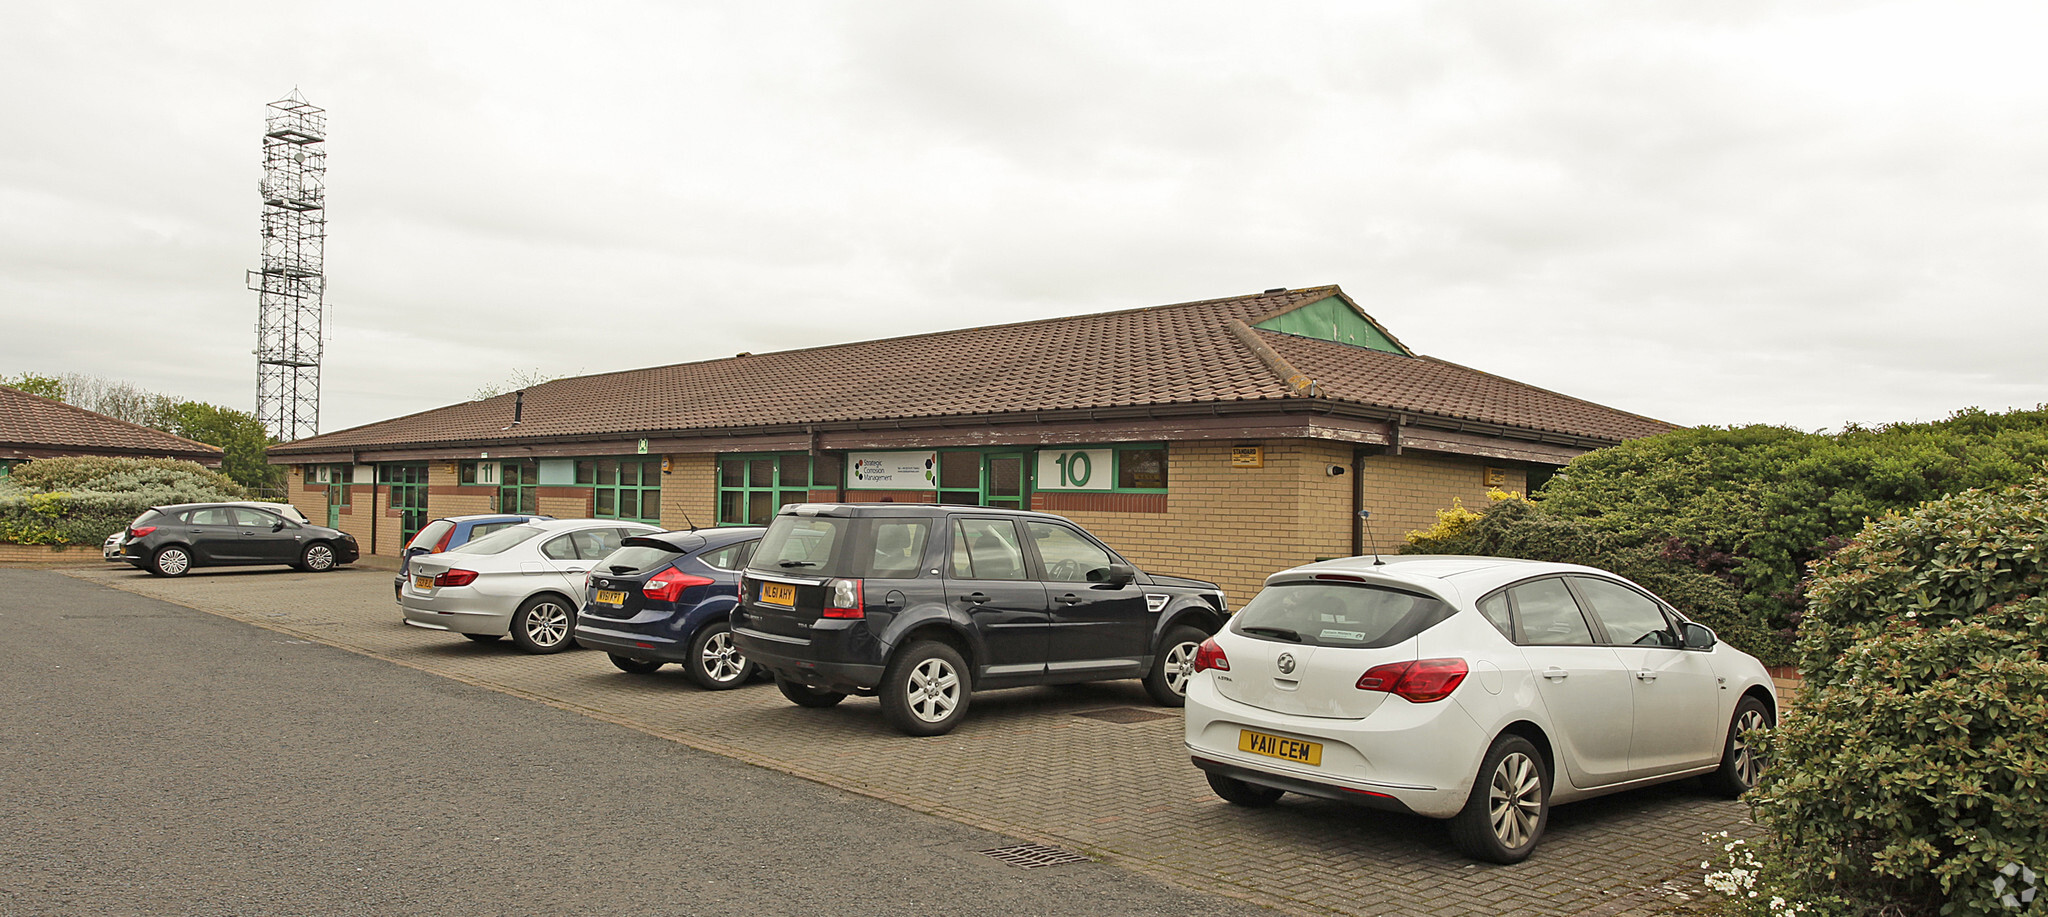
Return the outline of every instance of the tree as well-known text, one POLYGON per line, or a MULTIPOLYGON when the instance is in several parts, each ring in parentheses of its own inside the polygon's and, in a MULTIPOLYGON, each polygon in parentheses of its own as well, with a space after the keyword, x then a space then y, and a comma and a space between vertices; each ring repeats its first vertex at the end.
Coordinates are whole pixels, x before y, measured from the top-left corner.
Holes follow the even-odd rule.
POLYGON ((61 379, 28 372, 23 372, 13 377, 0 376, 0 385, 5 385, 37 396, 59 401, 65 401, 65 389, 61 379))
POLYGON ((256 492, 273 491, 282 486, 284 475, 282 467, 267 464, 266 457, 271 440, 259 419, 252 414, 206 403, 187 401, 175 405, 168 413, 168 423, 163 427, 168 432, 222 448, 224 452, 221 474, 256 492))
POLYGON ((501 382, 480 387, 473 392, 471 400, 480 401, 510 392, 529 388, 572 375, 567 373, 545 373, 537 367, 529 370, 517 370, 509 377, 501 382))

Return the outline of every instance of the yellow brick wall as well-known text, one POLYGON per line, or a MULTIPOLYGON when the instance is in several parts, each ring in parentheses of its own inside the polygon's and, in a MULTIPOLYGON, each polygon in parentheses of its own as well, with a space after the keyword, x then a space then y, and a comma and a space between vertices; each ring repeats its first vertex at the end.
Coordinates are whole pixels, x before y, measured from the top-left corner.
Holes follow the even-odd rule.
POLYGON ((458 462, 436 461, 428 465, 428 519, 467 515, 495 513, 495 488, 471 486, 468 492, 456 493, 446 490, 461 486, 458 462))
POLYGON ((287 500, 316 525, 327 525, 328 512, 326 486, 311 484, 306 471, 307 466, 291 466, 287 474, 287 500))
POLYGON ((717 455, 709 453, 670 454, 670 471, 662 482, 660 514, 661 525, 668 530, 688 529, 693 521, 697 527, 710 527, 717 523, 717 455))
POLYGON ((1505 483, 1497 489, 1526 495, 1526 471, 1521 468, 1475 459, 1410 453, 1366 457, 1363 478, 1365 488, 1364 507, 1371 512, 1366 548, 1390 552, 1400 549, 1408 533, 1435 525, 1437 511, 1460 503, 1468 509, 1482 510, 1488 503, 1485 469, 1495 468, 1505 472, 1505 483))
POLYGON ((563 519, 590 518, 593 512, 593 491, 589 487, 576 488, 581 495, 555 494, 548 491, 557 489, 567 492, 570 488, 565 485, 559 488, 541 488, 541 492, 537 495, 537 509, 540 514, 563 519))

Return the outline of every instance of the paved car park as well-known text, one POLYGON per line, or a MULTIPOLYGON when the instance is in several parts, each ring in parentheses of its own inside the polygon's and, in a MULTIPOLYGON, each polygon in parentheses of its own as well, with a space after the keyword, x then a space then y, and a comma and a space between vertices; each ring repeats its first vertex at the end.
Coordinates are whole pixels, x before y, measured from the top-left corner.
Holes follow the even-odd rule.
POLYGON ((166 600, 569 710, 701 749, 975 826, 1086 855, 1203 892, 1231 896, 1300 914, 1618 914, 1662 912, 1685 906, 1707 852, 1702 833, 1746 830, 1746 808, 1683 782, 1556 809, 1542 848, 1528 862, 1506 867, 1477 864, 1458 854, 1440 823, 1292 796, 1265 810, 1233 808, 1211 793, 1181 745, 1179 712, 1154 708, 1134 681, 977 694, 974 715, 950 735, 910 739, 886 727, 876 700, 853 698, 832 711, 797 708, 766 683, 725 692, 698 691, 673 666, 650 676, 621 673, 595 651, 531 657, 505 644, 481 644, 403 626, 390 596, 390 572, 359 567, 321 575, 267 570, 202 570, 173 581, 112 567, 66 571, 80 579, 166 600))

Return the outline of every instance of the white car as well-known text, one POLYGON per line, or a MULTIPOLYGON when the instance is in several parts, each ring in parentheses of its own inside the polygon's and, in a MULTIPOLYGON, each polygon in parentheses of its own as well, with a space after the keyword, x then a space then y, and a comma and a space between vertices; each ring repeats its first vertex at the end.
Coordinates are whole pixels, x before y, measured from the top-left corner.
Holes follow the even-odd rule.
POLYGON ((596 519, 540 520, 503 528, 445 552, 414 556, 409 565, 410 578, 400 588, 399 602, 406 625, 456 633, 480 642, 494 641, 509 634, 520 648, 533 653, 552 653, 571 648, 575 617, 586 596, 586 577, 599 560, 620 547, 625 537, 662 531, 658 527, 641 523, 596 519))
POLYGON ((1593 567, 1486 557, 1391 556, 1338 559, 1281 571, 1197 653, 1186 701, 1185 745, 1219 797, 1242 806, 1267 806, 1288 792, 1449 819, 1453 841, 1474 858, 1510 864, 1528 857, 1542 835, 1551 805, 1701 774, 1716 791, 1737 795, 1754 783, 1763 762, 1748 748, 1747 733, 1772 726, 1779 704, 1766 669, 1632 582, 1593 567))

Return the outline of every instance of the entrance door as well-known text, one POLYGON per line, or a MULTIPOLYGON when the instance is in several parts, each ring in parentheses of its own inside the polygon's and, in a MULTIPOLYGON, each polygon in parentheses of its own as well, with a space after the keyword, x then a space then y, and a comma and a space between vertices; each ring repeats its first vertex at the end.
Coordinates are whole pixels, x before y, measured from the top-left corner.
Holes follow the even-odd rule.
POLYGON ((982 505, 1001 508, 1026 509, 1024 474, 1025 461, 1022 453, 992 453, 985 456, 984 491, 982 505))

